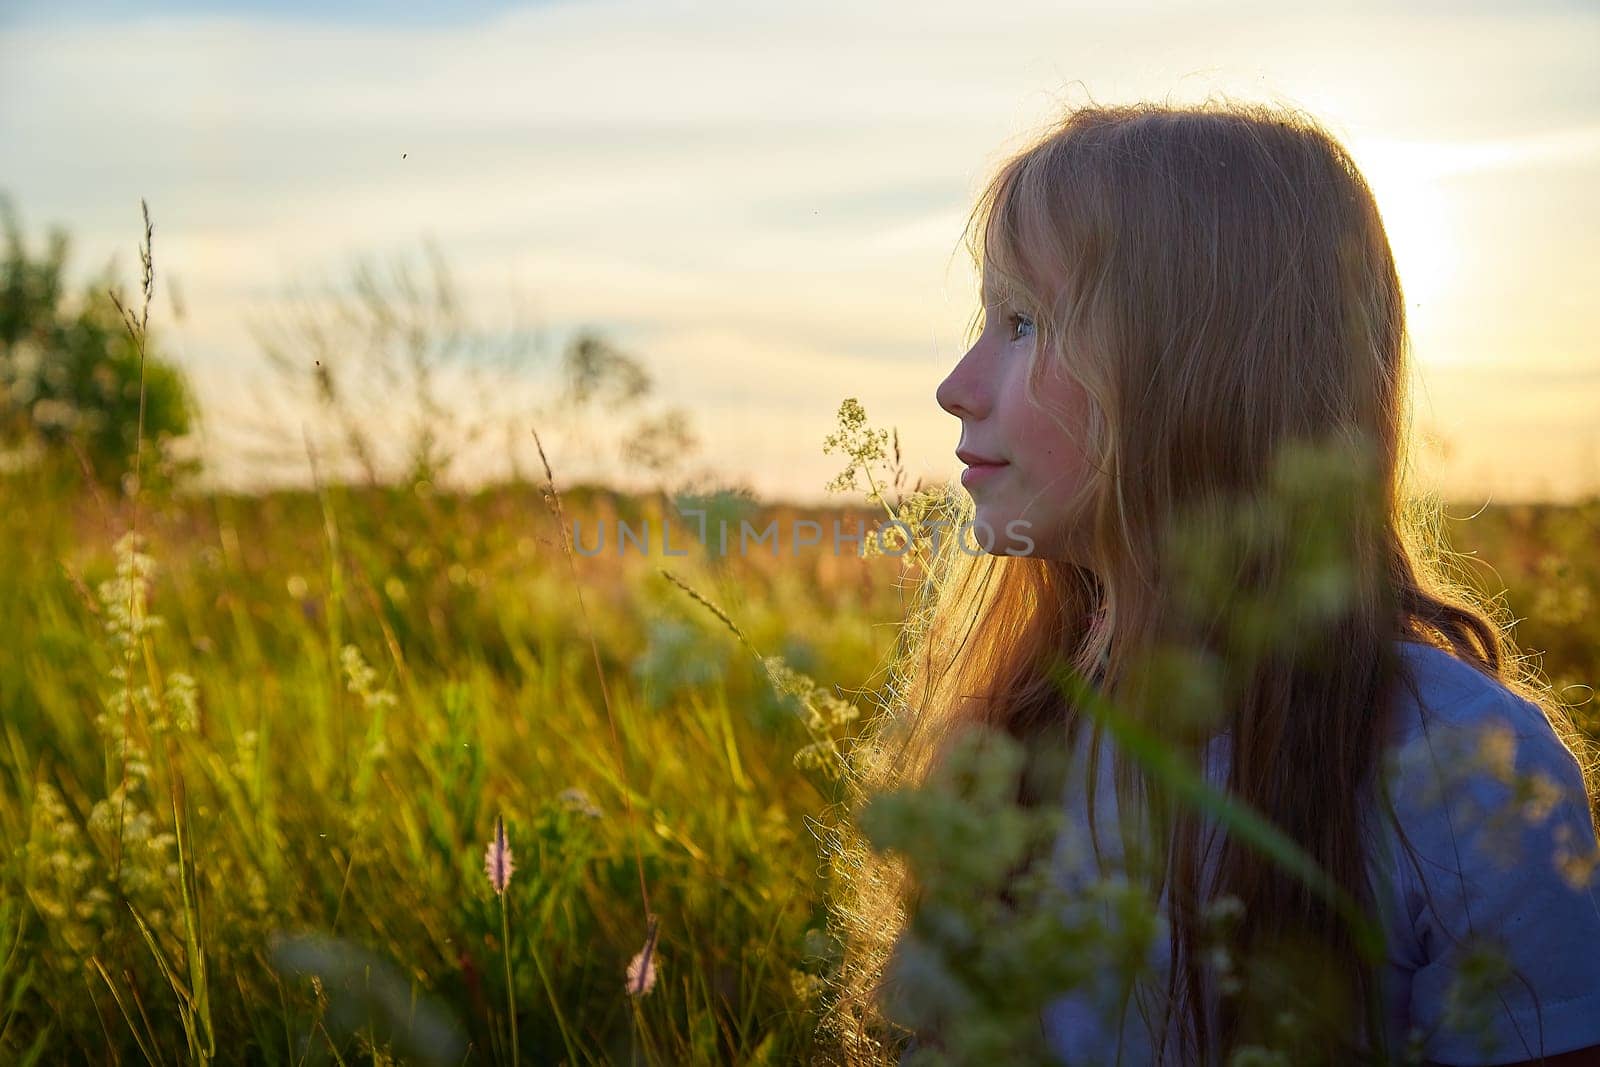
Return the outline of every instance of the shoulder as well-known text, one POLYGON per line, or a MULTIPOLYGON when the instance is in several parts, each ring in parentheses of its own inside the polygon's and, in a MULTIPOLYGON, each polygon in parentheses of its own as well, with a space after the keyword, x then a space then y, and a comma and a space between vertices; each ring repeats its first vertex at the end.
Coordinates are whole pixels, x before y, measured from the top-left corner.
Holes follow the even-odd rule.
POLYGON ((1416 696, 1400 687, 1383 760, 1393 808, 1391 825, 1410 851, 1398 865, 1399 910, 1391 958, 1411 975, 1411 1021, 1425 1033, 1430 1059, 1456 1063, 1506 1062, 1543 1051, 1548 1054, 1600 1042, 1600 886, 1595 870, 1600 851, 1579 764, 1536 704, 1443 650, 1407 643, 1402 657, 1416 685, 1416 696))
POLYGON ((1558 735, 1540 707, 1503 683, 1443 650, 1407 641, 1401 643, 1401 663, 1414 686, 1397 685, 1387 728, 1385 752, 1394 769, 1415 777, 1449 778, 1459 788, 1486 787, 1492 779, 1508 785, 1516 775, 1540 775, 1577 790, 1579 798, 1584 800, 1582 775, 1576 757, 1558 735))
POLYGON ((1516 855, 1520 846, 1538 843, 1543 837, 1581 851, 1595 839, 1580 765, 1538 705, 1444 650, 1405 641, 1402 659, 1415 684, 1416 694, 1401 686, 1392 709, 1384 755, 1385 772, 1400 829, 1421 838, 1418 844, 1450 847, 1452 857, 1460 861, 1464 838, 1474 838, 1480 850, 1502 854, 1509 867, 1527 858, 1516 855))

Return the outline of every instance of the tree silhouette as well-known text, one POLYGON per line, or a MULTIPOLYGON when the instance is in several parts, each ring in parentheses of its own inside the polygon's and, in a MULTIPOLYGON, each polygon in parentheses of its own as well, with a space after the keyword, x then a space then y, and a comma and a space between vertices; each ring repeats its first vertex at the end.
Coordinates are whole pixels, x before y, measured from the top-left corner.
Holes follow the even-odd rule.
MULTIPOLYGON (((140 354, 108 292, 116 280, 109 264, 75 297, 67 293, 64 272, 70 242, 65 230, 52 228, 43 255, 30 255, 9 198, 0 195, 0 218, 4 231, 4 257, 0 267, 0 471, 75 453, 95 479, 114 484, 131 470, 137 441, 141 384, 140 354)), ((143 376, 146 449, 143 480, 196 471, 198 460, 175 463, 168 449, 173 441, 189 433, 195 414, 194 397, 178 369, 155 352, 147 337, 143 376)))

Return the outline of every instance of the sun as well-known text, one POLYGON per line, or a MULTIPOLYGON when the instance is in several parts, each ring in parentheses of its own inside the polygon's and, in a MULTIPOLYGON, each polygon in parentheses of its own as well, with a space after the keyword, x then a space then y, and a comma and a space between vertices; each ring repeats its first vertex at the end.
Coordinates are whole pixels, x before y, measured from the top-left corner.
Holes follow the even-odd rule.
POLYGON ((1409 328, 1413 335, 1427 335, 1430 323, 1442 321, 1462 263, 1463 248, 1457 236, 1460 231, 1455 191, 1427 147, 1409 141, 1351 141, 1350 150, 1372 189, 1391 246, 1405 299, 1409 328))

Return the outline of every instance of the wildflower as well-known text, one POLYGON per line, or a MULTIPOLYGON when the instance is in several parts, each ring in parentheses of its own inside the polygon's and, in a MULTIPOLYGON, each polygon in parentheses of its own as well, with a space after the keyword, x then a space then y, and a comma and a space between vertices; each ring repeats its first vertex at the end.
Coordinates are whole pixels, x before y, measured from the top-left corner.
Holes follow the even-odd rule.
POLYGON ((396 705, 396 699, 392 692, 377 685, 378 672, 367 664, 358 647, 346 644, 341 651, 341 665, 346 676, 348 691, 361 698, 366 709, 374 712, 396 705))
POLYGON ((841 757, 838 748, 832 739, 810 743, 797 750, 792 757, 792 763, 798 769, 805 770, 830 771, 836 767, 835 761, 841 757))
POLYGON ((795 995, 805 1001, 813 1000, 826 990, 827 984, 824 978, 817 975, 797 970, 791 970, 790 975, 791 986, 795 995))
POLYGON ((515 1000, 515 985, 511 962, 511 944, 509 930, 509 919, 505 891, 515 868, 504 825, 503 816, 497 814, 495 837, 488 846, 485 856, 485 870, 493 888, 499 898, 502 923, 501 942, 505 966, 509 1019, 514 1063, 520 1062, 520 1048, 518 1040, 515 1000))
POLYGON ((1555 833, 1556 847, 1554 860, 1566 883, 1575 891, 1583 891, 1589 887, 1600 867, 1600 848, 1574 849, 1572 827, 1563 824, 1556 827, 1555 833))
POLYGON ((104 613, 106 631, 114 647, 125 652, 133 648, 139 639, 158 628, 163 623, 159 616, 148 615, 148 592, 154 568, 154 559, 143 552, 143 537, 131 530, 117 541, 113 549, 116 561, 116 579, 99 583, 97 591, 104 613))
POLYGON ((235 739, 236 755, 230 769, 236 778, 243 782, 251 782, 254 776, 258 755, 259 735, 256 730, 244 730, 235 739))
POLYGON ((858 487, 856 476, 858 471, 866 475, 869 485, 868 501, 876 503, 881 498, 878 486, 871 473, 871 467, 885 459, 889 435, 888 431, 869 427, 864 409, 856 398, 848 398, 841 403, 838 414, 839 430, 826 436, 823 449, 825 454, 840 452, 847 456, 850 464, 826 486, 830 492, 856 491, 858 487))
POLYGON ((819 685, 807 675, 793 668, 780 656, 764 656, 762 662, 774 690, 780 694, 794 697, 802 710, 804 724, 815 739, 797 751, 793 758, 794 765, 801 769, 835 770, 839 768, 840 753, 835 733, 841 731, 859 717, 859 709, 851 702, 841 698, 819 685))
POLYGON ((1517 744, 1515 733, 1508 724, 1496 723, 1486 726, 1481 732, 1477 755, 1479 764, 1500 782, 1510 784, 1515 773, 1515 756, 1517 744))
POLYGON ((194 678, 185 672, 175 671, 169 676, 166 694, 166 710, 169 716, 164 721, 181 733, 194 733, 199 725, 198 690, 194 678))
POLYGON ((639 952, 634 955, 627 968, 627 992, 632 996, 641 996, 647 994, 653 987, 657 978, 655 955, 658 927, 658 918, 652 914, 649 919, 645 943, 639 952))
POLYGON ((485 870, 496 893, 503 894, 515 869, 503 822, 503 816, 497 816, 495 837, 488 847, 485 857, 485 870))
POLYGON ((579 787, 571 787, 564 790, 558 795, 558 799, 566 810, 577 812, 588 818, 595 819, 602 818, 604 813, 592 800, 585 790, 579 787))

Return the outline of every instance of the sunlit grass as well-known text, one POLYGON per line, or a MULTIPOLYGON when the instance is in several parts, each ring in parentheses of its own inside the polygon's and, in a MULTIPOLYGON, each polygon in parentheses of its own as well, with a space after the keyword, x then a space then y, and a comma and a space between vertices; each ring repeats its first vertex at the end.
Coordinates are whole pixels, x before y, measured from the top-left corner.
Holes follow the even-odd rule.
MULTIPOLYGON (((273 959, 274 932, 317 934, 364 947, 393 963, 417 1003, 434 1002, 480 1052, 509 1059, 502 914, 481 869, 499 811, 519 860, 504 901, 515 923, 508 961, 524 1048, 603 1062, 637 1055, 657 1061, 804 1057, 820 961, 807 958, 807 932, 821 930, 823 892, 811 821, 833 802, 826 773, 796 769, 793 755, 814 741, 799 706, 781 701, 740 639, 642 556, 579 558, 626 768, 612 758, 594 668, 539 489, 517 485, 470 496, 328 488, 325 508, 311 493, 151 501, 145 514, 149 617, 162 620, 141 642, 165 682, 165 703, 146 703, 133 737, 149 745, 160 707, 188 707, 182 675, 193 679, 194 724, 174 716, 166 755, 122 778, 114 735, 95 724, 117 700, 118 621, 100 587, 119 605, 132 573, 114 549, 126 515, 41 472, 3 482, 0 606, 17 639, 0 650, 0 825, 12 846, 5 857, 3 1048, 10 1059, 37 1045, 46 1061, 109 1047, 128 1060, 186 1057, 185 1018, 195 1007, 183 892, 190 881, 217 1048, 291 1059, 365 1047, 353 1014, 336 1009, 336 988, 286 976, 273 959), (622 989, 643 930, 623 789, 643 820, 642 859, 658 915, 662 981, 632 1003, 622 989), (190 818, 182 879, 168 782, 181 780, 190 818), (122 837, 116 837, 113 806, 127 798, 122 837), (339 557, 329 548, 328 515, 339 532, 339 557)), ((900 604, 894 560, 811 555, 666 562, 733 616, 750 641, 816 678, 864 688, 889 649, 900 604)), ((1452 529, 1458 548, 1481 549, 1485 586, 1528 614, 1518 633, 1573 704, 1599 674, 1600 625, 1587 592, 1600 585, 1600 561, 1589 551, 1600 510, 1595 507, 1492 509, 1452 529)), ((574 492, 568 503, 596 515, 635 504, 574 492)))
MULTIPOLYGON (((39 464, 0 477, 0 614, 13 633, 0 647, 0 890, 0 1058, 8 1062, 463 1062, 806 1062, 817 1056, 816 1011, 836 950, 827 928, 828 870, 818 851, 839 806, 839 751, 870 707, 906 608, 904 562, 892 556, 797 552, 674 556, 568 552, 565 521, 692 526, 680 509, 722 507, 755 523, 884 519, 889 485, 873 477, 891 442, 848 403, 827 446, 861 462, 871 508, 814 515, 732 499, 682 499, 563 487, 560 526, 549 485, 521 482, 457 493, 424 481, 243 495, 174 496, 95 489, 73 465, 39 464)), ((1600 675, 1600 499, 1581 506, 1491 508, 1447 532, 1485 565, 1463 576, 1525 617, 1516 631, 1592 736, 1600 729, 1586 685, 1600 675)), ((899 832, 946 848, 961 833, 993 850, 980 875, 998 874, 1044 826, 952 808, 901 801, 899 832)), ((1228 824, 1293 868, 1304 858, 1242 810, 1228 824)), ((1044 929, 1036 916, 1004 931, 1037 946, 1086 944, 1084 929, 1044 929)), ((1038 985, 1074 979, 1089 953, 1025 972, 1038 985)), ((971 1031, 974 1049, 1016 1049, 1000 1011, 994 1035, 971 1031)), ((1162 753, 1130 732, 1131 746, 1160 773, 1162 753)))
MULTIPOLYGON (((509 953, 523 1046, 609 1062, 636 1051, 657 1061, 798 1054, 806 1042, 803 942, 821 922, 815 843, 805 824, 829 805, 828 776, 795 769, 793 755, 812 740, 798 706, 775 695, 758 665, 716 619, 658 573, 660 558, 578 557, 626 765, 613 758, 590 650, 574 610, 569 576, 538 488, 510 487, 473 497, 332 488, 324 496, 290 492, 260 499, 209 497, 146 504, 148 618, 161 620, 138 644, 169 688, 181 671, 194 679, 195 722, 156 773, 162 787, 137 792, 124 835, 95 833, 95 807, 119 798, 115 738, 95 726, 121 659, 94 588, 116 577, 115 535, 127 520, 43 475, 6 482, 5 543, 17 547, 0 577, 6 619, 29 637, 0 653, 0 696, 6 709, 0 816, 7 840, 8 935, 24 940, 7 988, 19 990, 4 1038, 7 1050, 115 1048, 177 1060, 187 1053, 179 998, 129 914, 129 900, 160 914, 151 929, 169 962, 187 960, 165 773, 183 782, 212 1016, 229 1057, 246 1045, 288 1059, 362 1040, 338 1031, 330 987, 284 978, 272 959, 274 931, 333 936, 393 960, 416 997, 440 1000, 485 1054, 506 1030, 501 913, 482 875, 483 847, 501 810, 519 862, 504 901, 519 928, 509 953), (643 936, 633 846, 621 815, 630 801, 642 820, 642 860, 658 914, 662 981, 632 1019, 623 976, 643 936)), ((672 571, 736 611, 751 642, 820 677, 862 684, 888 648, 897 600, 893 563, 808 555, 792 559, 670 560, 672 571)), ((582 511, 601 515, 613 502, 574 494, 582 511)))

